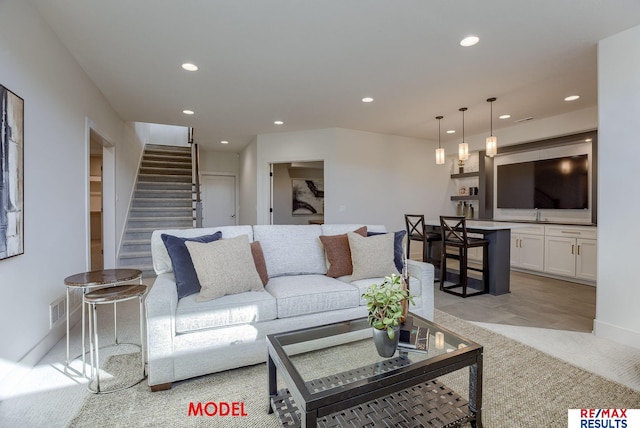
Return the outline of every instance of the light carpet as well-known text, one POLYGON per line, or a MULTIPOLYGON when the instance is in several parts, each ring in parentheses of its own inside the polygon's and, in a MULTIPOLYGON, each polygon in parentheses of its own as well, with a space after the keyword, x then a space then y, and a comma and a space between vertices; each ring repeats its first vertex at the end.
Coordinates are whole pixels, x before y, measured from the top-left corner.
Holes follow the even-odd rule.
MULTIPOLYGON (((483 422, 486 427, 537 427, 566 426, 568 408, 640 408, 640 392, 584 370, 516 341, 464 321, 440 311, 436 311, 435 321, 452 330, 484 346, 483 422)), ((208 426, 241 427, 277 427, 278 423, 276 416, 267 414, 267 372, 265 363, 175 383, 171 390, 151 393, 145 381, 125 391, 104 395, 88 395, 79 412, 70 422, 71 427, 101 427, 156 426, 189 427, 208 426), (226 417, 188 416, 189 402, 243 402, 247 417, 226 417)), ((466 397, 469 370, 461 370, 439 379, 466 397)), ((372 345, 366 341, 341 345, 341 356, 346 362, 366 354, 362 349, 372 345)), ((317 363, 318 373, 325 372, 328 366, 340 371, 344 363, 326 360, 321 350, 299 358, 308 358, 317 363)), ((119 367, 104 367, 105 372, 120 370, 128 366, 136 367, 134 362, 119 361, 114 357, 107 362, 119 367)))

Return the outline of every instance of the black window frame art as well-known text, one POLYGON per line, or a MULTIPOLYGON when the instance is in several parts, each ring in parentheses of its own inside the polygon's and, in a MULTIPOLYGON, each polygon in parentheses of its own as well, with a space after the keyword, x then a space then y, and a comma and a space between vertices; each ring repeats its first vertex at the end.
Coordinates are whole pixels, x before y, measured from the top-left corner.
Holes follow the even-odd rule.
POLYGON ((24 254, 24 104, 24 100, 0 83, 0 260, 24 254))

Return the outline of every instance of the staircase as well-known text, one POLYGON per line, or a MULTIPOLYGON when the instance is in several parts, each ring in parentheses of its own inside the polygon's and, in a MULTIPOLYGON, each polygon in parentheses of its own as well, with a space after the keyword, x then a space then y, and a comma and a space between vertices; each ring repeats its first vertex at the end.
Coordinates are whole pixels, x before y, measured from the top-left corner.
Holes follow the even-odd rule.
POLYGON ((192 169, 191 148, 159 145, 146 145, 138 174, 135 190, 128 217, 126 229, 119 256, 118 266, 136 268, 143 271, 143 277, 156 276, 153 270, 150 244, 152 232, 158 229, 188 228, 194 226, 192 195, 192 169))

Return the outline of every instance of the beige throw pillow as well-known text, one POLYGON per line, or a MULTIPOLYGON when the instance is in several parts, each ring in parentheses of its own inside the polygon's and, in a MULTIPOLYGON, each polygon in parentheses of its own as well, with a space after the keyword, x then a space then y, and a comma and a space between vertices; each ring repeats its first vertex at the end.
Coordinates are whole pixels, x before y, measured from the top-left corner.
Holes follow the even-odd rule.
POLYGON ((368 278, 377 278, 399 273, 394 262, 394 235, 393 233, 364 237, 350 231, 347 235, 349 242, 353 266, 352 281, 368 278))
POLYGON ((234 238, 220 240, 208 243, 184 242, 188 249, 199 281, 201 285, 201 291, 196 297, 196 301, 201 302, 214 299, 231 294, 236 294, 247 291, 263 291, 263 284, 256 269, 248 238, 245 234, 234 238))

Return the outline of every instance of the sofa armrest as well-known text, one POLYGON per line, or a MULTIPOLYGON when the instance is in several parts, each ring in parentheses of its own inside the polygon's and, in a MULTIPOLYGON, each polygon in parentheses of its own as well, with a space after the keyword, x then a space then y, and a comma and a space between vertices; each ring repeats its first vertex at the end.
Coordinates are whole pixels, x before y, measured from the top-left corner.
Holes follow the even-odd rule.
POLYGON ((421 292, 422 308, 418 307, 412 310, 427 319, 432 321, 434 318, 434 266, 431 264, 419 261, 408 259, 407 262, 407 266, 410 277, 413 277, 419 279, 421 287, 421 292))
POLYGON ((175 316, 178 302, 177 289, 173 273, 166 273, 158 276, 155 281, 145 300, 146 314, 147 353, 148 363, 148 382, 150 386, 174 381, 173 353, 175 332, 175 316))

